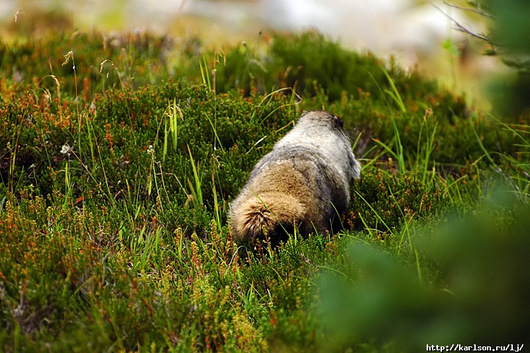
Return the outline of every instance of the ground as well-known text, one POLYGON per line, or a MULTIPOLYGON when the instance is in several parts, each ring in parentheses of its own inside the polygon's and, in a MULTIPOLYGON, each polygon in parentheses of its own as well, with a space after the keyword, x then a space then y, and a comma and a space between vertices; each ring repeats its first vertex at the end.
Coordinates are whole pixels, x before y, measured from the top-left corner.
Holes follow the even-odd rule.
POLYGON ((105 34, 93 31, 53 31, 45 35, 0 43, 0 92, 0 249, 0 344, 5 352, 34 351, 423 351, 427 345, 463 344, 498 345, 525 343, 530 309, 527 302, 529 275, 524 269, 530 244, 528 236, 530 199, 528 115, 476 110, 463 97, 387 59, 349 51, 318 33, 270 35, 259 49, 252 43, 227 45, 220 51, 204 47, 198 37, 179 38, 141 33, 105 34), (326 109, 343 118, 362 166, 362 178, 351 187, 351 205, 341 217, 341 228, 302 239, 295 231, 285 243, 273 246, 265 238, 246 245, 234 243, 226 218, 229 203, 244 184, 252 167, 289 129, 303 110, 326 109))

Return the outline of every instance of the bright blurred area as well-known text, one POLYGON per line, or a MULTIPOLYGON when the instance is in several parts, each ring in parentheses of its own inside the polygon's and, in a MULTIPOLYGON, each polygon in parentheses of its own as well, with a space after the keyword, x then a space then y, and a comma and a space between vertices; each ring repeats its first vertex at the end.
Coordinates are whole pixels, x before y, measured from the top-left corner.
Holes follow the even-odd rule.
POLYGON ((369 50, 385 58, 393 55, 404 68, 417 68, 424 75, 436 78, 455 91, 463 92, 472 97, 479 97, 484 77, 503 68, 498 59, 482 55, 485 44, 455 29, 455 21, 474 33, 487 32, 486 18, 471 11, 466 11, 456 6, 465 6, 465 1, 454 1, 449 4, 445 1, 399 0, 374 0, 370 1, 340 0, 329 1, 321 0, 179 0, 76 0, 67 2, 58 0, 3 0, 0 4, 0 32, 4 40, 12 40, 17 37, 43 34, 49 29, 99 30, 104 32, 117 31, 146 31, 176 36, 199 37, 205 46, 220 47, 227 44, 234 45, 244 40, 250 45, 259 46, 260 39, 272 31, 297 32, 315 29, 348 48, 362 51, 369 50))

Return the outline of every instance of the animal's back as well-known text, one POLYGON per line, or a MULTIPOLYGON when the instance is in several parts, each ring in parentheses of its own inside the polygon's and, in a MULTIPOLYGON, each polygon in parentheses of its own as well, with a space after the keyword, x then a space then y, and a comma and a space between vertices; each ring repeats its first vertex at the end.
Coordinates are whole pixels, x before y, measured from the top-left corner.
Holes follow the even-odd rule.
POLYGON ((303 115, 298 123, 283 139, 278 142, 270 153, 263 157, 253 169, 249 180, 231 206, 230 217, 234 237, 239 240, 255 238, 267 234, 274 235, 297 227, 303 235, 315 230, 321 232, 329 228, 331 219, 335 213, 345 209, 349 201, 349 180, 359 175, 359 165, 352 154, 348 139, 340 127, 334 125, 337 118, 326 112, 311 112, 303 115))

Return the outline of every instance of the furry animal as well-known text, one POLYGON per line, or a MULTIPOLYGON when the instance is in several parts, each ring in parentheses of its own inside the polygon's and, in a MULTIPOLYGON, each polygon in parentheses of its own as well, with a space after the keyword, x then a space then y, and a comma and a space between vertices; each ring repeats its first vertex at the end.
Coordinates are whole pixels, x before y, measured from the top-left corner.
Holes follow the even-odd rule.
POLYGON ((311 111, 303 114, 293 129, 275 144, 272 151, 263 157, 255 166, 246 184, 231 205, 229 215, 234 238, 239 241, 252 239, 266 234, 275 238, 286 231, 291 233, 295 226, 303 236, 313 231, 323 232, 331 227, 331 220, 336 213, 345 210, 349 202, 350 181, 360 177, 360 165, 353 154, 350 141, 343 129, 343 122, 331 113, 323 111, 311 111))

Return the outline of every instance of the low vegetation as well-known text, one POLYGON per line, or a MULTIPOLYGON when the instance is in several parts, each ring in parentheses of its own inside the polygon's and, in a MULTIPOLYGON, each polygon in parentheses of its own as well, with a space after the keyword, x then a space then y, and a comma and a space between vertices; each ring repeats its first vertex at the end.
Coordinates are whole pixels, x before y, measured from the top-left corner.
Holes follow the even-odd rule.
POLYGON ((263 38, 258 51, 252 43, 214 50, 202 47, 199 38, 174 39, 141 33, 112 36, 80 31, 55 33, 0 44, 0 278, 0 346, 5 352, 34 351, 289 351, 300 352, 323 351, 387 352, 424 351, 426 344, 493 344, 526 343, 530 314, 529 272, 524 270, 530 245, 530 127, 527 115, 503 116, 474 110, 466 100, 395 64, 366 53, 349 52, 317 33, 263 38), (362 177, 351 189, 352 204, 341 217, 342 228, 303 239, 295 233, 277 247, 262 239, 247 247, 233 241, 226 217, 229 204, 243 185, 253 165, 288 131, 303 110, 324 109, 343 117, 363 166, 362 177))

